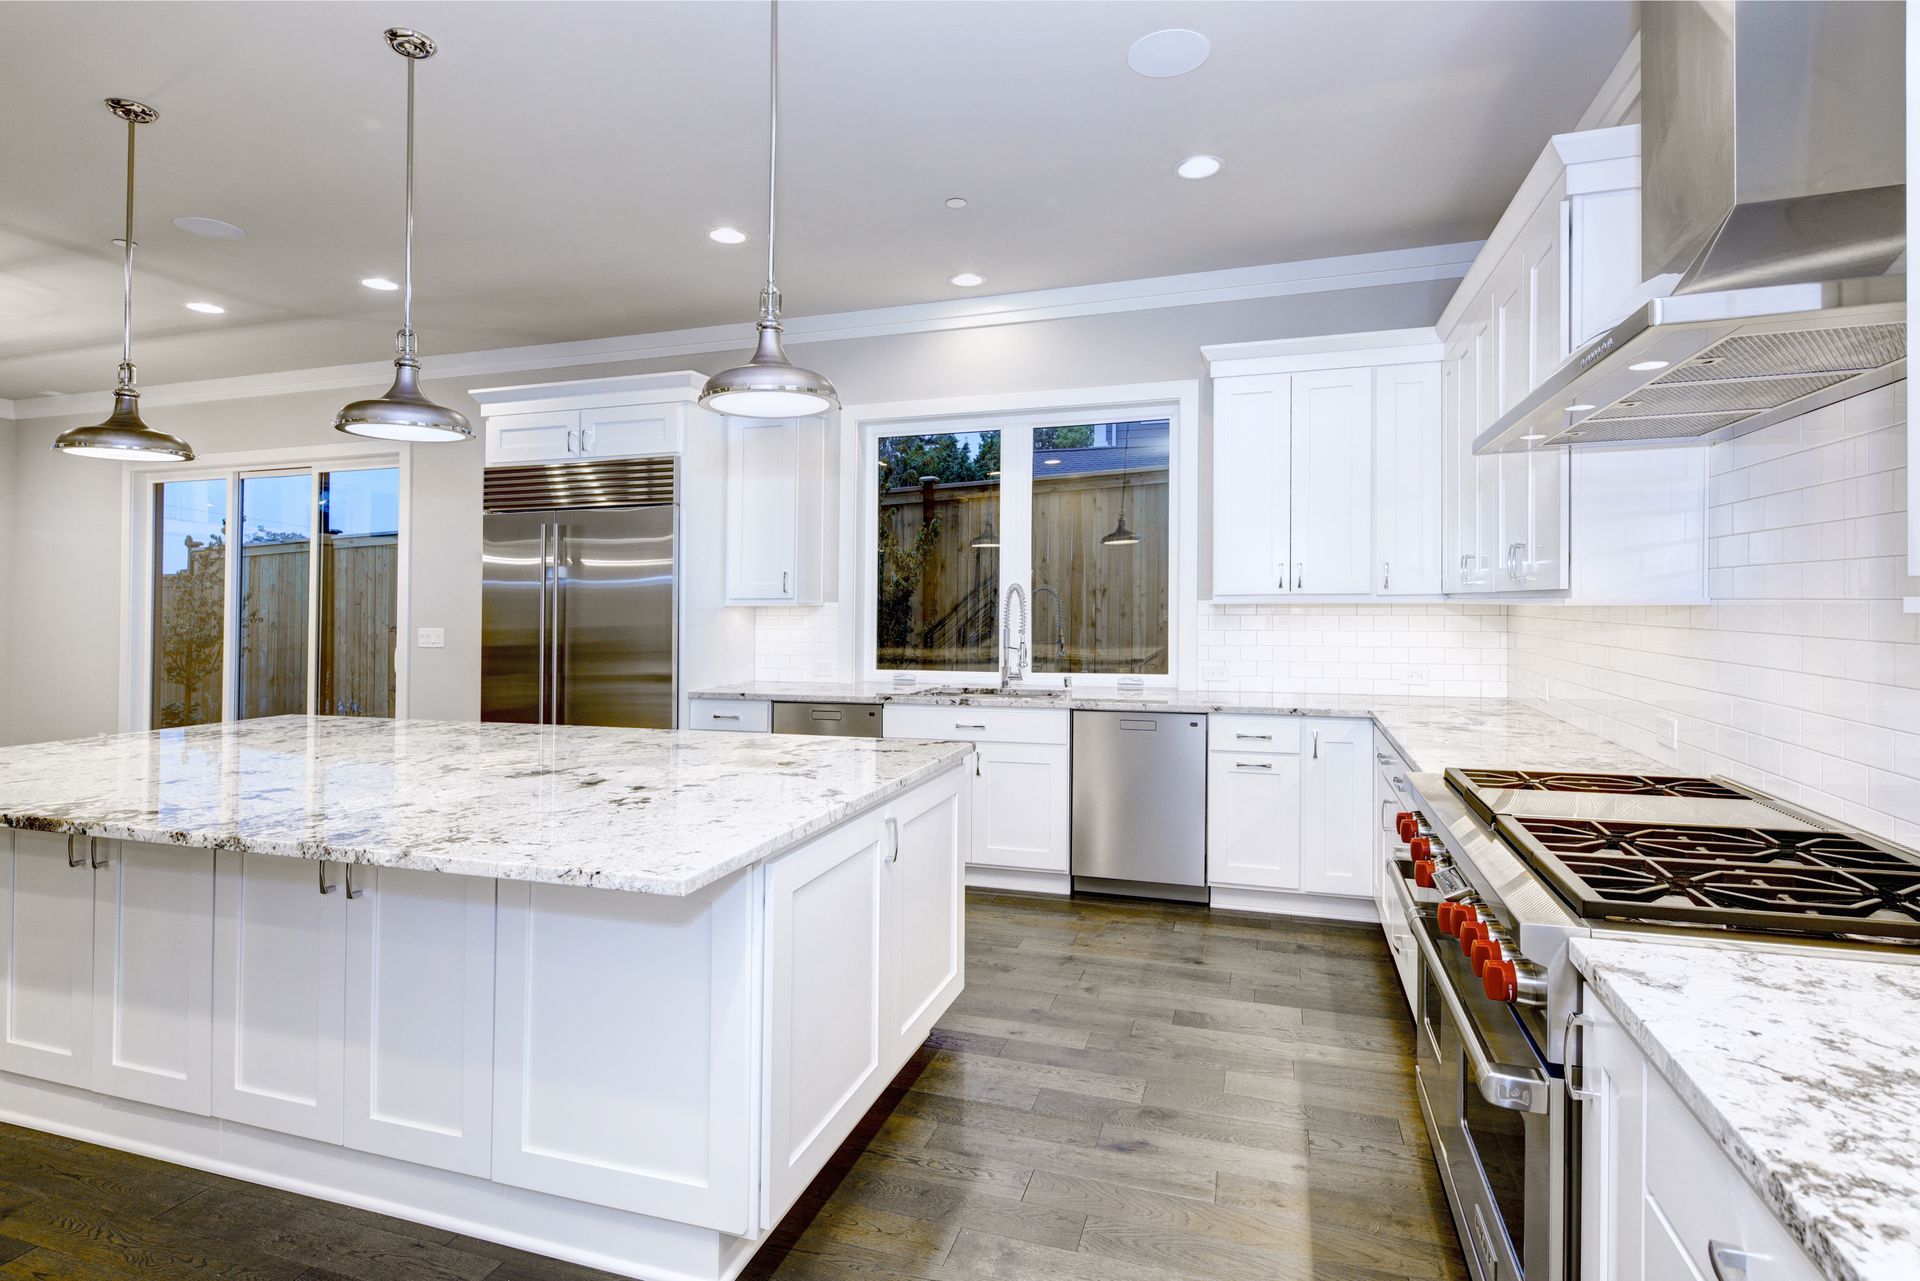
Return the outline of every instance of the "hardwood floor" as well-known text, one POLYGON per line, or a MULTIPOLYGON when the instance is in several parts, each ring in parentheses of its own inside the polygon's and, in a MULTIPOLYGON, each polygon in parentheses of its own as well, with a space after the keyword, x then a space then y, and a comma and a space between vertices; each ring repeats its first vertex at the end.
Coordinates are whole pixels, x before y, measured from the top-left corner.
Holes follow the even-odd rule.
MULTIPOLYGON (((1412 1092, 1410 1021, 1377 928, 1219 914, 1185 906, 975 894, 969 897, 968 987, 932 1038, 765 1246, 745 1275, 758 1281, 1399 1281, 1467 1278, 1412 1092)), ((604 1274, 375 1215, 13 1127, 0 1126, 0 1279, 216 1278, 246 1281, 586 1281, 604 1274)))

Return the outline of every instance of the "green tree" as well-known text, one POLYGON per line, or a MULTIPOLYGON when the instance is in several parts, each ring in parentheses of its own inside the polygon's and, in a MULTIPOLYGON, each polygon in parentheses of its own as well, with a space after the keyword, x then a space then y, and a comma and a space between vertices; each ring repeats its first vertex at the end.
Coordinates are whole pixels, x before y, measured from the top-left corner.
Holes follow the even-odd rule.
POLYGON ((226 547, 223 534, 212 534, 205 544, 186 534, 187 566, 160 579, 161 623, 157 637, 162 674, 167 684, 182 691, 180 698, 157 709, 155 720, 160 728, 206 723, 219 718, 218 698, 221 669, 226 547))

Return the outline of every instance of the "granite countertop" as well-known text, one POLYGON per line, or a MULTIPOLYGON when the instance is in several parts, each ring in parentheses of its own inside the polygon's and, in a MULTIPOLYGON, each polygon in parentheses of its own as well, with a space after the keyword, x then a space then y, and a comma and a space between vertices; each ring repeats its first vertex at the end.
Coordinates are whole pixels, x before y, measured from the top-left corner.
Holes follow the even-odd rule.
POLYGON ((793 701, 843 701, 928 706, 1036 707, 1073 710, 1159 710, 1197 714, 1258 714, 1372 718, 1416 770, 1435 771, 1450 766, 1640 772, 1662 772, 1668 767, 1518 700, 1424 696, 1249 693, 1152 688, 1084 687, 1065 694, 933 686, 898 686, 887 683, 820 684, 761 682, 700 691, 693 697, 793 701))
POLYGON ((1812 1259, 1835 1281, 1905 1281, 1920 1274, 1920 1052, 1920 967, 1847 955, 1657 944, 1637 939, 1573 939, 1572 960, 1629 1035, 1812 1259))
POLYGON ((294 716, 0 748, 0 827, 682 896, 796 844, 963 761, 972 749, 965 744, 431 721, 294 716))

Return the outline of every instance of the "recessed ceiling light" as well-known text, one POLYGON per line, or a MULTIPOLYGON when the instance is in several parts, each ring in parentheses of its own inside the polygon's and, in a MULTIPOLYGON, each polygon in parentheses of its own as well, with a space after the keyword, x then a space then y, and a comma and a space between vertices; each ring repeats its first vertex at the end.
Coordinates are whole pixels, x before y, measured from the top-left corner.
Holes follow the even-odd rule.
POLYGON ((1193 71, 1205 62, 1210 52, 1210 44, 1206 37, 1195 31, 1184 29, 1164 29, 1141 37, 1130 46, 1127 58, 1128 64, 1136 73, 1153 78, 1167 78, 1179 76, 1193 71))
POLYGON ((1590 411, 1596 408, 1596 405, 1585 403, 1577 403, 1565 406, 1566 412, 1583 412, 1590 411))
POLYGON ((379 291, 394 291, 400 288, 398 284, 389 279, 382 277, 370 277, 362 279, 360 283, 367 288, 379 291))
POLYGON ((949 283, 956 286, 967 288, 975 287, 984 283, 984 278, 976 273, 968 272, 962 272, 949 278, 949 283))
POLYGON ((178 229, 201 237, 223 240, 236 240, 244 238, 246 233, 242 227, 217 219, 199 216, 184 216, 172 220, 178 229))
POLYGON ((1667 368, 1670 362, 1663 360, 1645 360, 1628 365, 1629 370, 1637 372, 1648 372, 1667 368))
POLYGON ((224 314, 225 308, 217 304, 201 301, 195 301, 184 304, 187 309, 201 314, 214 315, 224 314))
POLYGON ((944 203, 947 208, 952 209, 958 209, 965 208, 968 204, 967 198, 955 196, 946 199, 944 203))
POLYGON ((1043 458, 1043 465, 1048 466, 1058 466, 1062 464, 1062 459, 1055 457, 1043 458))
POLYGON ((1526 442, 1533 442, 1545 439, 1547 437, 1542 433, 1523 434, 1520 439, 1526 442))
POLYGON ((709 238, 717 243, 731 245, 744 243, 747 239, 746 234, 736 228, 722 226, 709 231, 709 238))
POLYGON ((1188 157, 1176 166, 1176 174, 1185 179, 1195 180, 1208 178, 1216 174, 1221 170, 1223 161, 1216 156, 1202 154, 1188 157))

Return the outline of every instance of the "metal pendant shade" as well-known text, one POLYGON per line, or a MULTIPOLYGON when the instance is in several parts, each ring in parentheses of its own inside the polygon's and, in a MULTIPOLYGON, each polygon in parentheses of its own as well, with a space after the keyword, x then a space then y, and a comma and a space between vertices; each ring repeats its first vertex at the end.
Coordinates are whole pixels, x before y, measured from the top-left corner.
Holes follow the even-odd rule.
POLYGON ((393 50, 407 60, 406 171, 406 226, 403 280, 403 325, 396 335, 395 379, 389 390, 380 398, 351 402, 337 414, 334 425, 340 431, 362 437, 413 443, 453 442, 472 438, 474 432, 464 415, 431 401, 420 391, 416 335, 411 318, 412 290, 412 248, 414 224, 414 115, 416 63, 434 55, 437 46, 426 35, 403 27, 386 30, 385 37, 393 50))
POLYGON ((156 110, 132 99, 106 99, 107 108, 128 125, 126 204, 124 235, 120 241, 123 251, 123 348, 112 412, 102 423, 68 430, 54 440, 53 449, 66 455, 124 460, 189 461, 195 456, 190 446, 181 439, 149 427, 139 416, 136 371, 131 359, 133 255, 133 212, 136 128, 158 119, 156 110))
POLYGON ((1127 456, 1130 451, 1131 433, 1123 440, 1123 478, 1121 498, 1121 509, 1114 530, 1101 539, 1101 545, 1109 547, 1130 546, 1137 545, 1141 540, 1140 535, 1126 526, 1126 512, 1130 490, 1130 475, 1127 465, 1127 456))
POLYGON ((775 280, 775 250, 777 234, 778 72, 778 0, 770 0, 769 189, 767 280, 762 292, 756 349, 747 363, 715 373, 702 388, 701 405, 722 414, 758 418, 784 418, 817 415, 840 406, 834 384, 821 374, 795 366, 787 357, 781 341, 781 296, 775 280))
POLYGON ((990 519, 984 525, 980 533, 969 542, 969 548, 977 550, 996 549, 1000 546, 999 538, 990 519))

